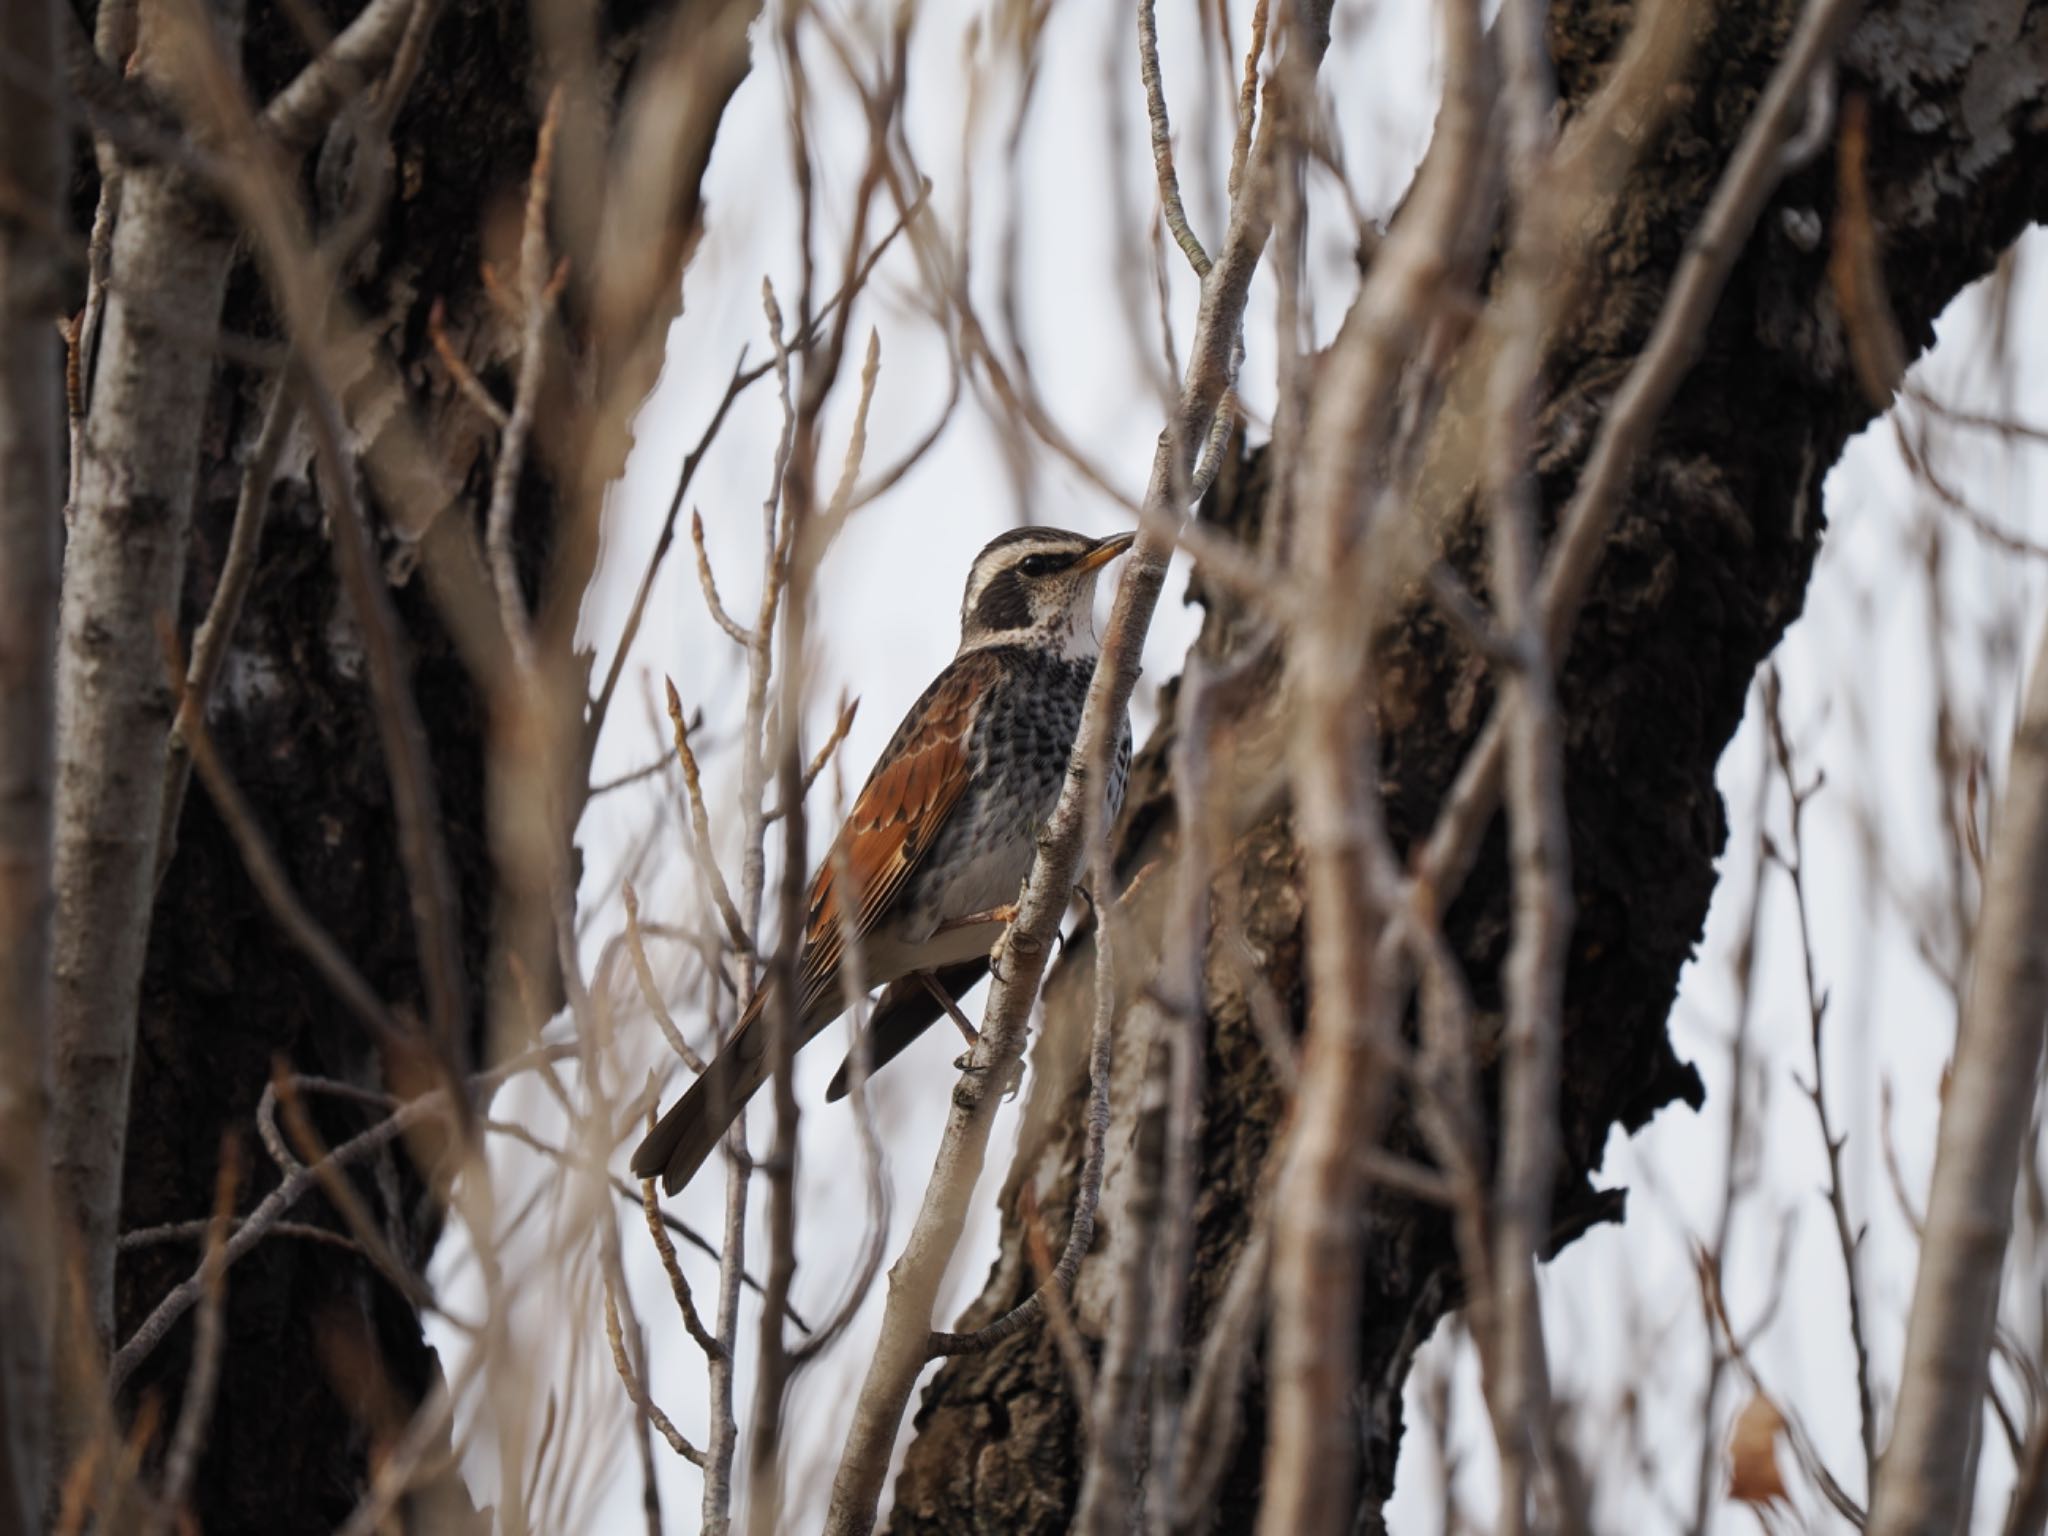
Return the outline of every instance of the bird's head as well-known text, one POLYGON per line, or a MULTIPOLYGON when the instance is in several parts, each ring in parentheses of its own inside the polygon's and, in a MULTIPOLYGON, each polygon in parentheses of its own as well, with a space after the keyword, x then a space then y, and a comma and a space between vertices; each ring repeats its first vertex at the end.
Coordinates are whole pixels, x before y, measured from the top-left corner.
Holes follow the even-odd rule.
POLYGON ((962 607, 961 653, 995 645, 1039 646, 1073 658, 1092 657, 1099 652, 1091 615, 1096 581, 1101 569, 1133 544, 1134 534, 1118 534, 1099 540, 1064 530, 1036 526, 1010 530, 989 543, 976 558, 968 576, 962 607))

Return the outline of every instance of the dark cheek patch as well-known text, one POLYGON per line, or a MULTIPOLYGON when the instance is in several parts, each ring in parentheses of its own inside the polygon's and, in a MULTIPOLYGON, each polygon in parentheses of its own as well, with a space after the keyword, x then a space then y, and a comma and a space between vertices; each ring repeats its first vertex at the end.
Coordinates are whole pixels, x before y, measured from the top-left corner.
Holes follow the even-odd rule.
POLYGON ((1031 617, 1029 600, 1022 583, 1014 570, 1003 570, 991 579, 978 599, 975 612, 978 624, 986 630, 999 632, 1028 627, 1031 617))

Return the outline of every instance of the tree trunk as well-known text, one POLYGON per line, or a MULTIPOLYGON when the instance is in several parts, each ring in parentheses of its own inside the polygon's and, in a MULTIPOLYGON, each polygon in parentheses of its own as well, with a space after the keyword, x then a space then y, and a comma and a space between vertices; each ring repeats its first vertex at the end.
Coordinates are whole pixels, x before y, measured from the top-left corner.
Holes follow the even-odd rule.
MULTIPOLYGON (((1575 923, 1566 978, 1554 1247, 1622 1213, 1622 1195, 1592 1185, 1611 1127, 1633 1131, 1675 1099, 1699 1107, 1699 1078, 1672 1053, 1665 1023, 1680 971, 1701 931, 1727 826, 1713 776, 1758 665, 1799 610, 1823 526, 1820 485, 1848 438, 1876 413, 1854 355, 1883 306, 1861 291, 1854 337, 1829 273, 1842 199, 1832 133, 1818 156, 1786 176, 1721 300, 1694 366, 1634 478, 1560 678, 1575 923)), ((1907 352, 1925 348, 1938 311, 2048 208, 2048 127, 2034 106, 2048 88, 2047 5, 1999 0, 1935 7, 1890 0, 1867 7, 1841 57, 1837 83, 1846 123, 1868 136, 1866 174, 1884 281, 1907 352)), ((1548 523, 1569 496, 1604 405, 1643 342, 1688 239, 1798 15, 1791 0, 1701 6, 1685 91, 1629 175, 1596 251, 1586 300, 1549 343, 1537 460, 1548 523)), ((1082 1477, 1080 1421, 1054 1340, 1040 1328, 943 1365, 926 1393, 895 1495, 894 1532, 1053 1533, 1071 1522, 1082 1477)), ((1361 1209, 1366 1246, 1354 1409, 1365 1460, 1355 1526, 1377 1531, 1400 1448, 1403 1382, 1414 1351, 1461 1298, 1458 1262, 1445 1214, 1380 1190, 1361 1209)), ((1241 983, 1219 959, 1204 981, 1209 1044, 1186 1337, 1198 1348, 1251 1226, 1252 1204, 1288 1103, 1265 1057, 1241 983)), ((1379 640, 1383 796, 1398 849, 1426 835, 1490 700, 1485 668, 1416 592, 1379 640)), ((1029 1183, 1048 1232, 1063 1232, 1080 1157, 1093 947, 1074 943, 1049 985, 1019 1157, 1003 1196, 1002 1251, 964 1327, 990 1320, 1034 1289, 1017 1196, 1029 1183)), ((1254 702, 1234 721, 1238 844, 1216 907, 1239 905, 1261 978, 1298 1028, 1305 1012, 1301 880, 1279 763, 1281 724, 1254 702)), ((1167 774, 1171 710, 1137 767, 1116 848, 1127 916, 1118 947, 1119 997, 1133 1000, 1159 963, 1167 878, 1131 878, 1174 855, 1180 832, 1167 774)), ((1097 1239, 1072 1299, 1081 1334, 1096 1348, 1108 1324, 1128 1156, 1151 1036, 1130 1026, 1116 1040, 1109 1171, 1097 1239)), ((1471 980, 1489 1069, 1498 1034, 1510 891, 1499 825, 1445 925, 1471 980)), ((1553 4, 1548 41, 1562 100, 1581 106, 1601 81, 1634 16, 1625 4, 1553 4)), ((1236 1443, 1213 1506, 1216 1531, 1249 1530, 1260 1506, 1264 1392, 1253 1365, 1236 1443)), ((1271 467, 1256 453, 1203 510, 1215 529, 1242 538, 1254 527, 1271 467)), ((1467 491, 1433 516, 1445 554, 1467 573, 1484 568, 1485 530, 1467 491)), ((1202 654, 1231 655, 1243 630, 1226 597, 1208 591, 1202 654)), ((1425 1160, 1425 1141, 1400 1103, 1386 1137, 1394 1152, 1425 1160)), ((1125 1005, 1132 1026, 1159 1015, 1125 1005)), ((1499 1101, 1491 1069, 1482 1103, 1499 1101)))
MULTIPOLYGON (((24 1536, 40 1528, 44 1509, 51 1384, 49 1324, 56 1290, 47 1165, 49 983, 55 646, 62 508, 62 352, 55 323, 60 304, 63 140, 55 116, 17 90, 0 105, 0 178, 14 202, 0 217, 0 1316, 9 1320, 0 1333, 0 1536, 24 1536)), ((59 14, 56 0, 19 0, 0 14, 0 55, 47 79, 56 72, 59 14)))
MULTIPOLYGON (((480 528, 497 453, 489 426, 434 357, 427 317, 440 304, 453 348, 506 401, 519 337, 486 296, 481 267, 510 253, 491 233, 516 228, 549 81, 527 0, 443 0, 423 63, 394 125, 389 210, 346 274, 356 311, 388 364, 343 401, 367 485, 387 494, 394 482, 382 425, 408 411, 422 451, 395 471, 416 477, 410 506, 375 505, 376 538, 431 764, 468 995, 466 1058, 484 1059, 490 957, 507 894, 490 829, 491 718, 464 648, 429 579, 464 520, 480 528), (401 381, 405 399, 377 398, 387 379, 401 381)), ((358 624, 338 577, 313 440, 303 423, 284 439, 255 573, 208 711, 211 736, 300 899, 395 1015, 428 1017, 412 897, 358 624)), ((275 1185, 275 1169, 254 1142, 256 1104, 278 1065, 398 1092, 365 1028, 272 919, 209 795, 195 782, 176 825, 175 851, 150 907, 119 1209, 124 1233, 203 1216, 211 1207, 223 1132, 247 1138, 242 1211, 275 1185)), ((272 1235, 230 1270, 218 1407, 189 1501, 200 1526, 213 1532, 333 1530, 358 1503, 372 1466, 440 1375, 414 1306, 365 1259, 297 1236, 272 1235)), ((665 161, 673 179, 607 225, 592 176, 560 189, 555 216, 579 274, 601 268, 594 241, 633 236, 638 313, 606 318, 660 346, 699 227, 701 177, 719 116, 746 69, 746 4, 684 7, 688 26, 731 22, 673 91, 702 137, 694 155, 665 161)), ((199 461, 178 622, 187 641, 216 589, 244 465, 260 432, 272 377, 215 357, 186 407, 199 461)), ((529 597, 603 489, 587 443, 551 444, 544 424, 519 485, 513 548, 529 597)), ((570 82, 567 135, 603 165, 615 107, 646 51, 675 36, 671 8, 630 0, 563 23, 592 26, 593 74, 570 82)), ((403 1263, 423 1270, 440 1233, 439 1208, 408 1141, 354 1172, 355 1191, 403 1263)), ((124 1244, 116 1279, 115 1344, 123 1342, 200 1257, 190 1238, 124 1244)), ((251 6, 242 58, 253 100, 265 102, 307 62, 288 9, 251 6)), ((140 1363, 123 1390, 129 1412, 154 1396, 173 1417, 192 1354, 189 1317, 140 1363)), ((245 255, 231 274, 219 323, 230 336, 278 337, 273 293, 245 255)), ((338 133, 308 154, 298 183, 325 224, 351 147, 338 133)), ((466 1529, 461 1478, 445 1466, 439 1487, 415 1498, 413 1529, 466 1529)), ((543 611, 544 660, 566 674, 581 580, 572 576, 563 617, 543 611)), ((366 1125, 373 1112, 311 1100, 306 1107, 329 1146, 366 1125)), ((653 376, 622 365, 618 348, 605 385, 636 398, 653 376)), ((308 1198, 293 1219, 348 1230, 325 1199, 308 1198)), ((353 0, 317 4, 335 29, 361 9, 353 0)))

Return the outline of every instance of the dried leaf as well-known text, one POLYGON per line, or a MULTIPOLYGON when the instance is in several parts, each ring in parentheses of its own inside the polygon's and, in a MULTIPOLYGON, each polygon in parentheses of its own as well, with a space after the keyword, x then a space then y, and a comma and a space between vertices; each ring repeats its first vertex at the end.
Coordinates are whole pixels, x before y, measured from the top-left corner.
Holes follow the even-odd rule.
POLYGON ((1730 1476, 1729 1497, 1760 1506, 1789 1498, 1775 1456, 1776 1441, 1786 1422, 1782 1413, 1768 1397, 1759 1394, 1752 1398, 1735 1422, 1729 1441, 1730 1476))

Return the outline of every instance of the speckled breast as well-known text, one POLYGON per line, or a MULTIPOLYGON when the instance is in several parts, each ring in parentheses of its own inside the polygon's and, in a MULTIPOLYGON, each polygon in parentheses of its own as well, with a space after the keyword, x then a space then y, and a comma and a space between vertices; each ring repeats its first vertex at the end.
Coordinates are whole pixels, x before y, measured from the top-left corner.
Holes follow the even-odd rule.
MULTIPOLYGON (((1020 648, 1004 653, 1003 678, 980 707, 968 745, 973 766, 971 785, 929 856, 915 901, 920 915, 933 921, 1012 903, 1033 862, 1038 831, 1055 807, 1084 706, 1094 664, 1020 648)), ((1124 719, 1107 787, 1109 817, 1120 808, 1127 781, 1132 745, 1128 717, 1124 719)))

